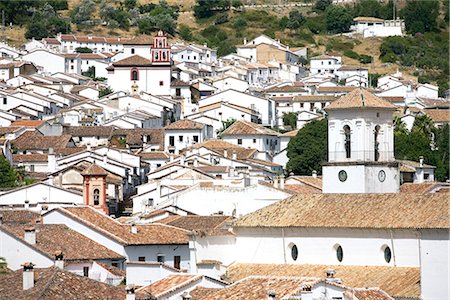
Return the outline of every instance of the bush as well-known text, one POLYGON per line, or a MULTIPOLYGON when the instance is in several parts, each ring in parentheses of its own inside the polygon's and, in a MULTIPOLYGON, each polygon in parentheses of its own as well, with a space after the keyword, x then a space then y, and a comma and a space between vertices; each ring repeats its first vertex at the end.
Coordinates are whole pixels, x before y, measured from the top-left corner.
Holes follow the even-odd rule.
POLYGON ((91 20, 92 16, 95 11, 96 7, 95 3, 91 0, 83 0, 83 1, 78 4, 80 5, 75 6, 71 12, 71 18, 73 23, 78 24, 83 24, 87 23, 87 21, 91 20))
POLYGON ((321 11, 325 11, 329 5, 330 6, 332 4, 332 0, 317 0, 314 7, 317 10, 321 11))
POLYGON ((220 13, 222 14, 218 14, 214 22, 215 25, 218 25, 228 22, 228 14, 226 13, 220 13))
POLYGON ((355 52, 352 50, 348 50, 344 52, 344 56, 346 56, 350 58, 359 60, 360 58, 359 54, 355 52))
POLYGON ((303 15, 297 10, 292 10, 294 11, 290 11, 289 16, 288 23, 287 21, 286 27, 290 29, 296 29, 300 28, 305 21, 305 19, 303 15))
POLYGON ((244 18, 240 17, 238 17, 233 23, 233 27, 237 30, 242 30, 247 26, 247 22, 244 18))
POLYGON ((343 51, 352 50, 354 46, 353 43, 347 42, 340 42, 340 41, 336 39, 332 39, 327 43, 326 48, 327 51, 333 50, 336 51, 343 51))
POLYGON ((351 24, 353 20, 352 16, 348 9, 344 7, 336 5, 330 5, 326 10, 326 22, 327 28, 330 32, 339 33, 347 32, 350 28, 351 24))
POLYGON ((179 34, 182 39, 186 41, 192 41, 193 39, 191 28, 183 24, 181 26, 180 24, 179 34))
POLYGON ((93 53, 93 50, 89 48, 85 47, 77 47, 75 50, 76 53, 93 53))
POLYGON ((365 64, 367 64, 372 63, 373 59, 373 57, 368 55, 360 55, 359 58, 360 63, 365 64))

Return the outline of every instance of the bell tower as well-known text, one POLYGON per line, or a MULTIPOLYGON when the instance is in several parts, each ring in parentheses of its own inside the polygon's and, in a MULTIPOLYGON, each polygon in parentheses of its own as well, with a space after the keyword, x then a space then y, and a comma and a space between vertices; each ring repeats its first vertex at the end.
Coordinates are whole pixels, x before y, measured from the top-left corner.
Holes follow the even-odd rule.
POLYGON ((362 88, 356 88, 351 92, 335 101, 325 108, 328 114, 328 162, 323 165, 323 193, 391 193, 398 192, 400 179, 398 165, 394 157, 393 113, 396 107, 390 103, 376 96, 362 88))
POLYGON ((164 32, 160 30, 156 35, 153 40, 152 53, 152 62, 155 63, 170 63, 170 48, 168 44, 167 37, 167 36, 164 32))
POLYGON ((108 172, 104 169, 98 165, 94 163, 86 169, 81 173, 83 177, 83 190, 84 204, 95 208, 107 214, 108 214, 107 197, 107 186, 106 179, 108 172))

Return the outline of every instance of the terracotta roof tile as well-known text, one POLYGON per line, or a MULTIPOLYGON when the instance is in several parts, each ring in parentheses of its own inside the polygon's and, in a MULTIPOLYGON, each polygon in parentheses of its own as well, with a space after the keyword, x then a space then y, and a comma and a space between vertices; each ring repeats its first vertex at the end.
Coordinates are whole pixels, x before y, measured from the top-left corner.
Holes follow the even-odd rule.
POLYGON ((450 110, 446 109, 426 109, 425 112, 425 114, 429 116, 435 123, 450 123, 450 110))
POLYGON ((220 155, 225 156, 225 150, 227 153, 227 157, 232 159, 232 155, 235 154, 238 160, 246 159, 251 158, 256 151, 256 149, 246 148, 236 145, 230 143, 223 140, 217 139, 210 139, 194 146, 191 148, 199 148, 203 147, 207 149, 220 155))
POLYGON ((233 135, 266 135, 277 136, 280 134, 259 124, 254 123, 242 120, 237 120, 230 126, 225 130, 222 132, 222 136, 233 135))
POLYGON ((13 160, 15 163, 26 162, 47 162, 48 160, 48 155, 46 154, 13 154, 13 160))
POLYGON ((347 93, 357 89, 357 87, 351 86, 319 86, 317 90, 318 93, 333 92, 343 92, 347 93))
POLYGON ((183 119, 170 124, 164 128, 166 129, 164 130, 175 130, 184 129, 188 130, 197 129, 203 129, 206 125, 202 123, 193 121, 188 119, 183 119))
POLYGON ((146 66, 152 66, 152 61, 148 59, 138 55, 134 55, 129 57, 128 57, 113 63, 112 66, 117 67, 126 67, 141 66, 145 67, 146 66))
POLYGON ((0 276, 0 298, 5 299, 27 300, 31 299, 50 300, 66 300, 89 299, 100 299, 121 300, 125 299, 125 291, 123 287, 117 287, 96 281, 87 277, 79 276, 67 271, 63 271, 54 267, 44 269, 34 269, 34 274, 35 284, 33 288, 27 290, 23 290, 22 281, 23 276, 22 269, 2 276, 0 276))
POLYGON ((344 285, 351 287, 377 287, 385 291, 394 298, 420 298, 421 294, 420 287, 420 268, 404 267, 366 266, 332 265, 285 264, 281 265, 273 264, 234 264, 227 268, 227 276, 230 280, 235 281, 251 276, 300 276, 323 277, 327 269, 332 269, 336 271, 335 277, 341 279, 344 285))
POLYGON ((400 186, 400 192, 403 193, 428 193, 441 190, 444 192, 450 192, 450 184, 446 183, 434 182, 426 182, 422 183, 405 183, 400 186))
POLYGON ((358 21, 375 22, 384 22, 384 20, 379 18, 371 17, 366 17, 360 16, 362 17, 356 17, 352 20, 354 21, 358 21))
POLYGON ((69 216, 78 220, 86 225, 107 235, 124 245, 146 245, 169 244, 187 244, 188 242, 187 231, 170 226, 159 224, 135 225, 137 228, 137 233, 131 233, 131 225, 123 224, 105 215, 90 207, 67 207, 65 208, 58 208, 57 210, 69 216))
POLYGON ((105 169, 98 165, 94 163, 95 164, 92 164, 80 174, 85 175, 92 176, 95 175, 102 176, 106 176, 109 174, 105 169))
POLYGON ((330 95, 306 95, 302 96, 295 96, 293 99, 294 102, 332 102, 338 99, 338 97, 330 95))
POLYGON ((448 195, 438 193, 426 194, 416 194, 411 198, 411 194, 401 193, 393 193, 389 194, 299 194, 266 207, 242 217, 236 223, 234 227, 325 227, 338 228, 342 227, 351 228, 444 228, 450 228, 450 213, 448 209, 450 202, 448 195), (336 219, 336 215, 343 216, 336 219))
POLYGON ((195 233, 200 235, 204 234, 209 235, 227 235, 231 234, 227 227, 227 223, 231 222, 232 218, 229 216, 177 216, 179 217, 164 219, 157 222, 162 223, 194 232, 195 233))
POLYGON ((45 136, 35 131, 26 131, 11 143, 19 150, 47 150, 50 148, 56 149, 67 148, 68 145, 72 138, 71 135, 64 134, 59 136, 45 136))
POLYGON ((162 160, 169 159, 169 158, 168 154, 162 151, 156 151, 152 152, 142 152, 137 155, 144 159, 155 159, 162 160))
POLYGON ((19 119, 21 120, 17 120, 11 123, 10 127, 26 127, 37 128, 39 127, 47 121, 43 120, 33 120, 19 119))
POLYGON ((286 179, 292 178, 306 185, 308 185, 320 190, 322 190, 322 177, 318 176, 317 177, 309 176, 302 176, 296 175, 298 176, 292 176, 286 179))
POLYGON ((190 299, 193 300, 200 300, 204 299, 208 296, 218 291, 218 289, 216 288, 207 288, 199 286, 198 286, 189 292, 192 298, 190 299))
POLYGON ((266 93, 270 93, 287 92, 308 92, 304 88, 296 86, 284 85, 286 86, 277 87, 273 87, 265 90, 266 93))
POLYGON ((71 126, 64 129, 65 133, 77 137, 86 137, 97 136, 105 138, 109 138, 112 134, 114 129, 112 126, 71 126))
MULTIPOLYGON (((68 261, 73 260, 93 260, 112 259, 123 260, 126 258, 107 248, 84 236, 62 224, 36 224, 36 244, 33 246, 53 259, 56 251, 62 251, 64 255, 64 260, 68 261)), ((3 227, 7 230, 19 238, 23 240, 25 227, 30 225, 16 225, 7 225, 3 227)))
POLYGON ((354 300, 395 300, 391 296, 384 291, 378 288, 359 288, 351 290, 353 295, 357 298, 354 300))
POLYGON ((390 109, 394 110, 396 107, 392 104, 376 96, 365 89, 357 88, 349 93, 341 97, 337 100, 331 103, 326 109, 327 110, 339 109, 358 108, 369 108, 390 109))
POLYGON ((159 144, 162 148, 164 144, 164 129, 160 128, 142 128, 124 129, 120 129, 116 128, 112 133, 113 137, 116 136, 124 136, 127 144, 135 146, 137 145, 139 146, 143 145, 144 136, 148 137, 147 138, 147 144, 159 144))
POLYGON ((136 299, 148 299, 152 297, 157 299, 166 295, 176 290, 193 283, 202 279, 202 275, 180 274, 170 275, 147 286, 142 287, 136 290, 136 299))
POLYGON ((0 210, 0 215, 2 216, 2 220, 3 224, 9 225, 28 224, 34 223, 35 220, 41 218, 39 213, 37 213, 27 210, 11 210, 7 209, 9 210, 0 210))

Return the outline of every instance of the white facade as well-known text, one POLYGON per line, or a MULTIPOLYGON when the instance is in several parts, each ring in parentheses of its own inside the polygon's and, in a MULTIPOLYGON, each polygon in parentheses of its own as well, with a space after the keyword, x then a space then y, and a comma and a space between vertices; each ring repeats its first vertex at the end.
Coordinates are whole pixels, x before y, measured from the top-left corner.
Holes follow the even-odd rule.
POLYGON ((398 20, 385 20, 374 18, 369 18, 359 17, 354 19, 355 24, 351 26, 351 30, 357 33, 362 34, 364 38, 371 37, 378 37, 399 36, 403 36, 403 31, 405 27, 404 20, 396 19, 398 20))
POLYGON ((29 61, 33 63, 37 66, 42 67, 44 71, 49 73, 66 72, 66 59, 61 55, 53 53, 47 50, 41 49, 37 49, 22 56, 23 60, 29 61))
POLYGON ((327 74, 325 73, 334 74, 341 66, 341 57, 335 56, 317 56, 319 57, 315 57, 311 58, 310 63, 310 73, 311 75, 318 74, 327 74))
POLYGON ((170 95, 171 93, 170 85, 171 79, 171 72, 170 67, 163 66, 159 67, 155 66, 153 67, 137 67, 138 75, 138 80, 132 80, 131 73, 132 68, 125 68, 115 67, 114 71, 109 71, 107 75, 108 80, 108 84, 116 90, 131 91, 133 86, 137 85, 137 90, 147 92, 153 95, 170 95))

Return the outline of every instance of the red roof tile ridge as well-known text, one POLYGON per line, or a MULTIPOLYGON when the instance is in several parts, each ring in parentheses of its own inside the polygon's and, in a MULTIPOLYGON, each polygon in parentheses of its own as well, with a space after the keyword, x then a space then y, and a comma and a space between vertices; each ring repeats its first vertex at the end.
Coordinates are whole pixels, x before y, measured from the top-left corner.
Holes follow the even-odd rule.
MULTIPOLYGON (((168 289, 161 293, 155 295, 153 296, 161 297, 168 294, 193 282, 203 278, 203 275, 191 274, 178 274, 174 275, 170 275, 160 280, 159 281, 162 281, 170 277, 190 277, 185 281, 168 289)), ((157 281, 153 283, 157 283, 158 281, 157 281)))

